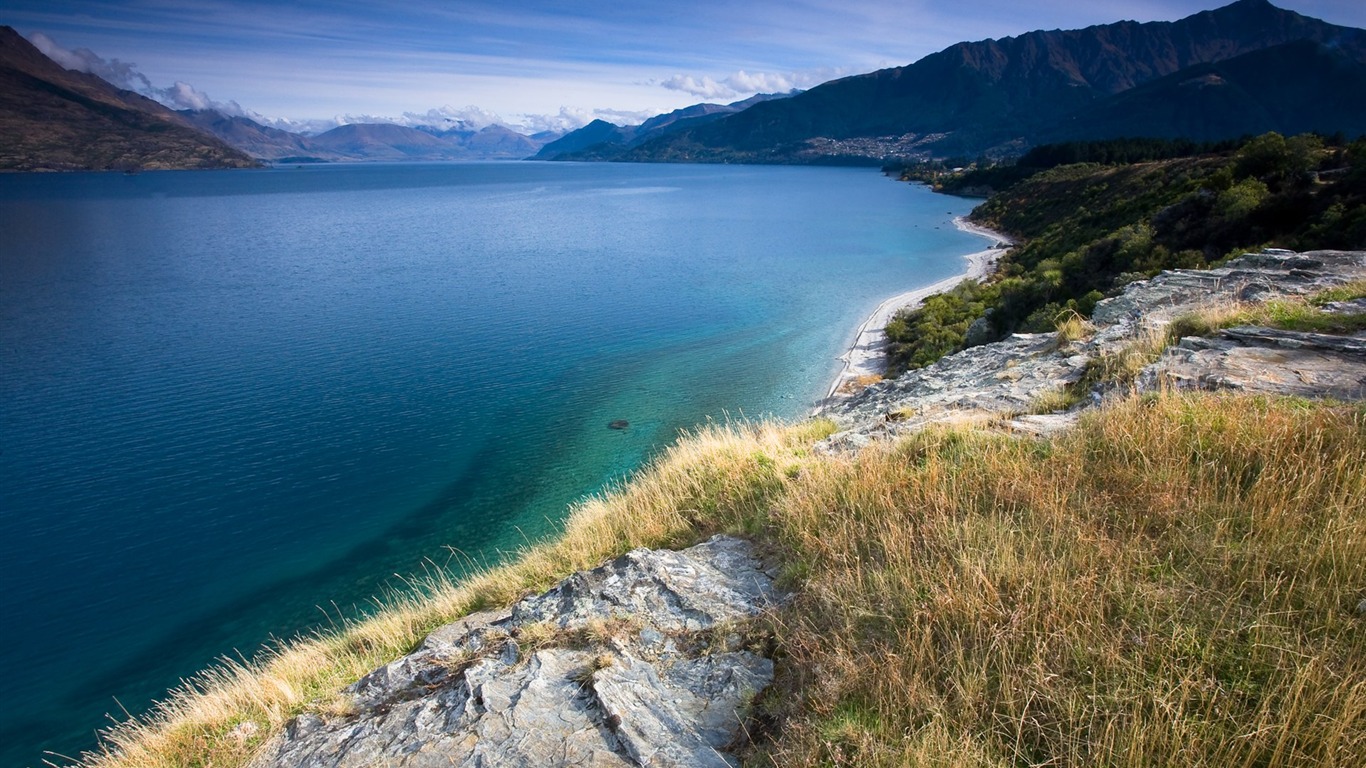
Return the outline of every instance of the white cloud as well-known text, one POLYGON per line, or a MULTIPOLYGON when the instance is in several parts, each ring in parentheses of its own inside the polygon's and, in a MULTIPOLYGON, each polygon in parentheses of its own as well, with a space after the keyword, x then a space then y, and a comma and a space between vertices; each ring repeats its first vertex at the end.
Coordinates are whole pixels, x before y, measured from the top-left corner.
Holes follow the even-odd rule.
POLYGON ((666 89, 683 92, 707 100, 729 100, 761 93, 785 93, 795 89, 804 90, 845 74, 844 69, 827 69, 802 72, 777 73, 737 71, 717 81, 709 76, 677 75, 651 83, 666 89))
POLYGON ((119 88, 130 90, 153 99, 172 109, 212 109, 231 116, 240 116, 248 114, 235 101, 219 102, 185 82, 178 81, 168 88, 159 88, 153 85, 147 77, 136 69, 136 64, 115 59, 104 59, 87 48, 68 49, 61 46, 44 33, 34 32, 29 40, 45 55, 66 69, 92 74, 119 88))
POLYGON ((173 109, 214 110, 229 116, 242 116, 253 117, 254 113, 247 112, 236 101, 218 102, 186 82, 178 81, 172 86, 164 89, 152 88, 146 95, 173 109))
POLYGON ((425 113, 405 112, 401 119, 404 124, 411 126, 427 126, 443 130, 455 129, 478 130, 494 125, 507 125, 502 116, 481 107, 471 105, 456 109, 448 104, 439 108, 429 109, 425 113))
POLYGON ((688 75, 679 74, 659 82, 660 86, 670 90, 681 91, 706 100, 730 99, 738 95, 736 90, 705 76, 698 78, 688 75))
POLYGON ((530 133, 535 133, 549 131, 568 132, 584 126, 594 119, 593 112, 582 108, 561 106, 557 114, 522 114, 518 122, 530 133))
POLYGON ((135 69, 135 64, 114 59, 103 59, 88 48, 66 49, 41 32, 34 32, 29 40, 44 54, 64 68, 96 75, 117 87, 142 93, 152 90, 152 85, 146 77, 135 69))

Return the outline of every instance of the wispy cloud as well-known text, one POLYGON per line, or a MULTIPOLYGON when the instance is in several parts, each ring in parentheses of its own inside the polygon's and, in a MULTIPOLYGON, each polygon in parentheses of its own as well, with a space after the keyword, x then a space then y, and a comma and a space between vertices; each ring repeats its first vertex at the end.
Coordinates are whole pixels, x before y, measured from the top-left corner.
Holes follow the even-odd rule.
POLYGON ((171 87, 157 88, 149 78, 137 69, 135 63, 122 61, 116 58, 104 59, 88 48, 66 49, 42 32, 32 33, 29 40, 45 55, 67 69, 93 74, 117 87, 144 95, 176 110, 191 109, 199 110, 212 109, 228 115, 243 115, 247 113, 235 101, 219 102, 184 81, 176 81, 171 87))
POLYGON ((804 90, 848 73, 840 69, 825 69, 805 72, 782 73, 748 72, 740 70, 717 80, 705 75, 700 76, 678 74, 652 83, 668 90, 683 92, 699 98, 710 100, 723 100, 749 96, 761 93, 785 93, 795 90, 804 90))
POLYGON ((152 85, 146 76, 135 69, 136 65, 116 58, 104 59, 87 48, 68 49, 61 46, 46 34, 35 32, 29 36, 30 42, 49 58, 66 69, 93 74, 118 87, 143 93, 152 90, 152 85))

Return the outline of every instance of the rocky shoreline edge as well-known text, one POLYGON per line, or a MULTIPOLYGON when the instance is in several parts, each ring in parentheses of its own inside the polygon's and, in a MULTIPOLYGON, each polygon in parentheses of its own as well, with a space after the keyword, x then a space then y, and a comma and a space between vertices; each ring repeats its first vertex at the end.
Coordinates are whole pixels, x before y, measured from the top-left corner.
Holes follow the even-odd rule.
POLYGON ((988 248, 967 254, 962 257, 965 261, 965 271, 930 285, 895 295, 881 302, 858 328, 848 349, 838 359, 845 365, 829 386, 825 397, 815 409, 816 414, 834 399, 845 396, 849 386, 866 377, 880 376, 884 372, 885 328, 895 314, 903 309, 913 309, 930 296, 949 290, 964 280, 984 278, 991 273, 1000 254, 1013 244, 1013 240, 1004 234, 973 223, 960 216, 953 219, 954 226, 961 231, 985 238, 993 242, 988 248))

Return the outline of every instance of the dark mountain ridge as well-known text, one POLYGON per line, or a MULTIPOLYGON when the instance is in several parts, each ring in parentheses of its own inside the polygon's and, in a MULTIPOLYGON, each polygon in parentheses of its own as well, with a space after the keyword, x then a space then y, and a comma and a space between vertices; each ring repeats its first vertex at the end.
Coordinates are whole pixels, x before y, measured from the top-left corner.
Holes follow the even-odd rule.
POLYGON ((1366 135, 1366 66, 1337 49, 1304 39, 1214 63, 1197 65, 1120 93, 1074 115, 1041 134, 1040 141, 1051 143, 1081 139, 1096 140, 1137 136, 1156 138, 1178 138, 1207 142, 1275 131, 1288 135, 1312 132, 1366 135))
POLYGON ((619 157, 630 149, 653 139, 692 127, 706 124, 743 111, 761 103, 789 98, 800 92, 795 90, 787 93, 773 94, 757 94, 746 99, 726 104, 702 103, 682 108, 650 118, 638 125, 620 126, 601 120, 595 120, 585 126, 543 146, 533 159, 574 159, 607 160, 619 157))
POLYGON ((1338 50, 1350 60, 1366 64, 1366 31, 1327 23, 1277 8, 1265 0, 1242 0, 1174 22, 1121 22, 1075 30, 1037 31, 1002 39, 960 43, 911 64, 829 82, 785 101, 762 103, 735 115, 649 141, 627 154, 625 160, 742 161, 795 162, 814 149, 812 140, 896 139, 921 141, 932 155, 1005 151, 1033 144, 1059 120, 1124 91, 1197 65, 1214 63, 1296 41, 1308 41, 1338 50))
POLYGON ((94 75, 61 68, 9 26, 0 26, 0 170, 131 170, 252 167, 257 164, 245 154, 201 130, 175 112, 139 94, 117 88, 94 75))

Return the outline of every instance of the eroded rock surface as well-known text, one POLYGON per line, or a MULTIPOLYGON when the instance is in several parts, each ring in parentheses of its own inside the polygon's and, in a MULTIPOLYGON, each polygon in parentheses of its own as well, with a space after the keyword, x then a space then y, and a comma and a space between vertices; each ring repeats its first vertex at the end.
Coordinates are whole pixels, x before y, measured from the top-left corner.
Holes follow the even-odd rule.
POLYGON ((1168 350, 1158 362, 1145 369, 1140 380, 1140 388, 1151 389, 1166 385, 1182 388, 1227 389, 1262 393, 1355 400, 1366 399, 1366 336, 1338 336, 1249 327, 1227 329, 1217 338, 1186 338, 1168 350))
MULTIPOLYGON (((1172 320, 1213 302, 1260 302, 1280 297, 1308 295, 1366 277, 1366 252, 1322 251, 1304 253, 1270 250, 1240 257, 1215 270, 1168 270, 1149 280, 1129 284, 1121 295, 1099 302, 1092 317, 1096 332, 1086 339, 1063 343, 1056 334, 1018 334, 999 342, 973 347, 890 381, 878 383, 849 398, 828 402, 821 412, 842 428, 817 448, 827 452, 856 451, 872 441, 924 428, 930 424, 985 423, 1026 434, 1047 435, 1069 425, 1079 410, 1101 401, 1097 390, 1065 413, 1048 413, 1050 399, 1081 380, 1094 360, 1119 350, 1146 335, 1163 333, 1172 320)), ((1228 329, 1215 339, 1191 338, 1182 340, 1139 377, 1140 390, 1166 386, 1232 389, 1299 396, 1364 399, 1363 338, 1297 333, 1261 328, 1228 329)), ((1362 299, 1329 304, 1327 311, 1348 315, 1363 312, 1362 299)))
POLYGON ((773 662, 744 646, 738 627, 782 598, 745 540, 719 536, 681 552, 636 550, 594 570, 577 573, 542 595, 527 598, 506 612, 476 614, 434 631, 417 651, 370 673, 346 691, 347 715, 301 715, 262 749, 254 768, 485 766, 680 766, 725 767, 736 763, 724 750, 740 731, 746 706, 773 678, 773 662))

